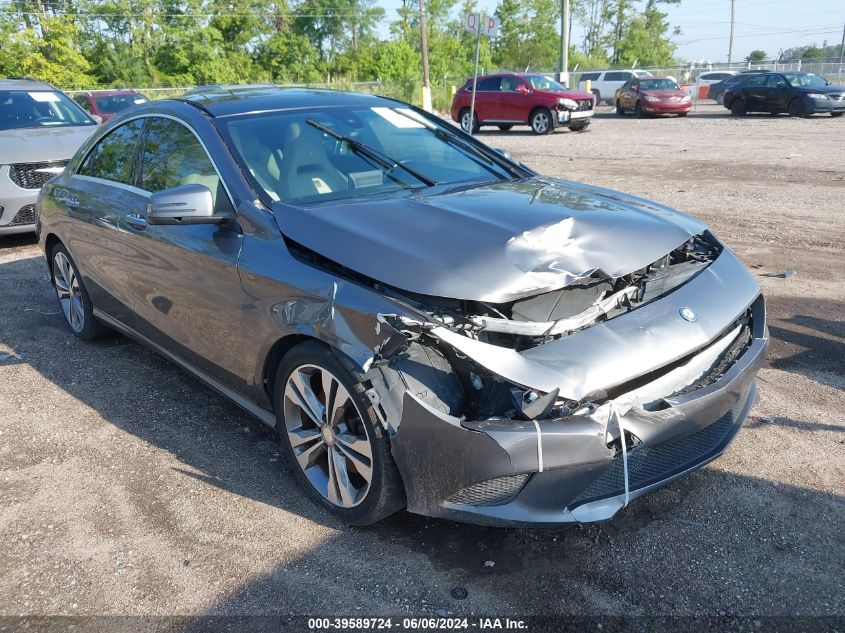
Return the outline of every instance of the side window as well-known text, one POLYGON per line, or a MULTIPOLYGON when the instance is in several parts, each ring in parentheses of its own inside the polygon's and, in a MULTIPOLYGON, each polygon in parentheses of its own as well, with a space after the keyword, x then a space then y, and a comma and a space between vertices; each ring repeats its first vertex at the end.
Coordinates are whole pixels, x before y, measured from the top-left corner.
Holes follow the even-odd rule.
POLYGON ((146 135, 141 155, 140 179, 139 186, 147 191, 156 192, 188 184, 201 184, 207 186, 212 193, 216 211, 231 210, 231 205, 220 179, 205 150, 196 137, 186 126, 173 120, 157 117, 149 119, 146 135))
POLYGON ((605 76, 605 81, 614 81, 612 82, 620 81, 624 82, 632 78, 632 73, 623 71, 621 72, 607 72, 605 76))
POLYGON ((787 87, 787 82, 782 76, 778 75, 771 75, 767 77, 767 87, 778 88, 787 87))
POLYGON ((588 80, 592 81, 596 81, 601 73, 597 72, 590 72, 586 73, 583 73, 579 79, 579 83, 584 82, 588 80))
POLYGON ((500 91, 507 92, 512 92, 516 91, 517 79, 512 77, 501 77, 500 91))
POLYGON ((121 126, 112 131, 93 148, 84 161, 78 173, 82 175, 90 176, 125 184, 133 184, 133 166, 137 145, 143 125, 143 119, 136 119, 121 126))
POLYGON ((502 79, 501 77, 487 77, 477 82, 477 89, 479 92, 486 91, 499 91, 502 79))
POLYGON ((752 87, 763 87, 766 83, 767 78, 766 75, 757 75, 748 80, 740 86, 741 88, 752 87))

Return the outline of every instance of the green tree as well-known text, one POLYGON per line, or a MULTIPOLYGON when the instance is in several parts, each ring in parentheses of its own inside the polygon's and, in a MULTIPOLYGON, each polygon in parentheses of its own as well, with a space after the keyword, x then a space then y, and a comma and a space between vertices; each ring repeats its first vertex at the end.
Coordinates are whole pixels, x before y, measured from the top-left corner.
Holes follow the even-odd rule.
POLYGON ((766 61, 767 55, 764 51, 760 50, 754 50, 745 59, 747 63, 753 64, 757 64, 766 61))

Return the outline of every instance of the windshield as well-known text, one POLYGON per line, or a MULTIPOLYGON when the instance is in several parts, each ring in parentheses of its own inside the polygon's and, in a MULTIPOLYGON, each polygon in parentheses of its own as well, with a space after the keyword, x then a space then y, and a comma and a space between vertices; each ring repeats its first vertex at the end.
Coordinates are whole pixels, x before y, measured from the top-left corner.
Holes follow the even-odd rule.
POLYGON ((24 128, 55 127, 86 125, 95 125, 94 121, 76 104, 64 94, 54 91, 0 90, 0 130, 24 128))
POLYGON ((823 87, 829 85, 829 82, 825 79, 817 75, 810 73, 786 73, 785 77, 792 87, 823 87))
POLYGON ((678 88, 677 83, 670 79, 667 78, 663 79, 641 79, 639 83, 642 90, 677 90, 678 88))
POLYGON ((95 97, 95 101, 100 112, 111 114, 116 114, 134 105, 143 103, 148 100, 139 94, 130 94, 128 95, 119 95, 95 97))
POLYGON ((407 108, 360 107, 294 111, 234 118, 220 123, 245 171, 272 200, 301 205, 401 191, 439 184, 478 183, 512 178, 507 170, 443 126, 436 124, 407 108))
POLYGON ((566 90, 566 87, 549 77, 541 75, 527 75, 522 78, 531 85, 533 89, 543 91, 562 91, 566 90))

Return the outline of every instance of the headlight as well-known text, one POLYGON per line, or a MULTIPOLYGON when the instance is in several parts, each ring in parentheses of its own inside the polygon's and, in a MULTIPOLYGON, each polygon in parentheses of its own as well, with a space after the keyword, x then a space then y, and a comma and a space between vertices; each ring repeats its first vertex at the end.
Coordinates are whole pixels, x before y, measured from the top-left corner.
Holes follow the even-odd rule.
POLYGON ((646 101, 653 102, 661 101, 660 100, 660 98, 655 96, 649 95, 645 95, 644 97, 646 101))
POLYGON ((806 95, 810 98, 815 99, 826 99, 829 97, 825 94, 821 93, 809 93, 806 95))
POLYGON ((567 109, 574 110, 578 108, 578 104, 574 100, 567 98, 559 98, 558 103, 567 109))
POLYGON ((691 97, 689 95, 685 95, 679 100, 682 102, 689 102, 691 101, 691 97))

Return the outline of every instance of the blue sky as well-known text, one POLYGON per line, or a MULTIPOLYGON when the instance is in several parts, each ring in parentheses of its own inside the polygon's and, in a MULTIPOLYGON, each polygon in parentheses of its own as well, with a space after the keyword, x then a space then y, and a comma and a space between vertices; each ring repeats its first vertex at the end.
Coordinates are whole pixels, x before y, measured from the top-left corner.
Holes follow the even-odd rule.
MULTIPOLYGON (((736 19, 733 61, 741 60, 755 49, 764 50, 771 57, 776 57, 779 49, 814 43, 821 45, 826 39, 829 44, 840 44, 845 23, 845 0, 736 0, 736 19)), ((705 59, 716 62, 727 60, 730 17, 730 0, 682 0, 680 6, 665 9, 673 26, 680 26, 682 34, 674 38, 678 46, 677 55, 688 61, 705 59)), ((383 0, 379 4, 386 9, 388 20, 396 17, 395 10, 400 4, 399 0, 383 0)), ((493 11, 497 0, 480 0, 479 5, 484 10, 493 11)), ((582 36, 576 22, 573 28, 573 37, 577 44, 582 36)))

